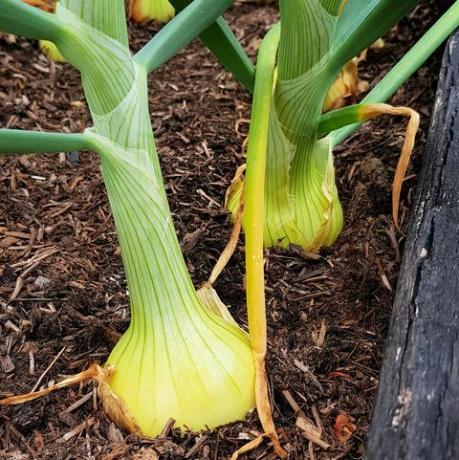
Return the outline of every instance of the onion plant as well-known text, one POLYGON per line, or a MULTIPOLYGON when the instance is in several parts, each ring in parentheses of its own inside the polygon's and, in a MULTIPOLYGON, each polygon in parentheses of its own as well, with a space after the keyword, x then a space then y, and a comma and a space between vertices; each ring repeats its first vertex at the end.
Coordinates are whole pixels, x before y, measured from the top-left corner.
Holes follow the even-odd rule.
MULTIPOLYGON (((53 15, 16 0, 3 0, 0 12, 0 29, 30 38, 50 40, 55 43, 66 60, 80 71, 85 94, 94 125, 81 133, 70 134, 0 129, 0 154, 48 153, 86 149, 96 152, 100 157, 102 172, 115 222, 128 283, 131 311, 131 324, 111 353, 104 368, 84 373, 97 379, 103 405, 108 415, 132 431, 151 436, 158 435, 170 417, 175 418, 177 427, 199 430, 243 418, 255 405, 255 360, 249 337, 235 322, 212 288, 208 287, 196 291, 188 274, 173 224, 163 183, 148 110, 147 75, 208 27, 231 4, 231 0, 196 0, 178 15, 136 55, 132 56, 128 47, 124 0, 60 0, 53 15)), ((6 402, 22 402, 13 398, 6 402)))
MULTIPOLYGON (((363 3, 357 0, 280 0, 281 32, 277 64, 277 81, 274 87, 274 102, 271 109, 265 196, 264 247, 298 245, 312 253, 335 242, 343 226, 343 215, 335 182, 332 148, 345 137, 331 133, 334 129, 385 114, 405 116, 410 118, 404 145, 394 180, 393 193, 393 219, 397 223, 400 192, 419 122, 419 114, 406 107, 396 108, 382 104, 419 66, 459 24, 458 3, 454 4, 434 28, 435 40, 423 40, 413 53, 422 56, 423 60, 407 58, 404 65, 410 67, 410 72, 391 74, 392 92, 383 94, 377 89, 386 84, 382 81, 362 104, 321 115, 325 100, 343 66, 386 32, 415 5, 417 1, 371 0, 363 3)), ((242 207, 243 178, 238 173, 227 194, 227 206, 236 218, 242 207)))
MULTIPOLYGON (((325 97, 346 63, 393 26, 417 1, 373 0, 280 0, 281 23, 274 26, 262 41, 255 68, 221 15, 233 0, 170 0, 178 14, 133 57, 129 51, 123 0, 60 0, 55 15, 36 9, 18 0, 1 0, 0 30, 53 42, 66 60, 81 72, 83 87, 94 125, 81 133, 67 134, 0 129, 0 154, 48 153, 88 149, 100 156, 102 172, 115 222, 130 294, 131 324, 110 355, 104 369, 95 365, 80 375, 59 383, 58 388, 88 377, 98 380, 101 399, 107 414, 131 431, 150 436, 157 435, 171 416, 178 426, 198 430, 239 419, 256 404, 261 420, 280 457, 286 454, 280 447, 270 413, 265 373, 266 331, 263 274, 263 247, 297 244, 311 251, 334 242, 344 222, 335 183, 332 149, 355 129, 358 123, 386 113, 411 117, 408 132, 394 183, 393 201, 395 221, 401 186, 419 117, 408 108, 396 108, 383 104, 459 23, 459 0, 360 104, 322 114, 325 97), (254 96, 247 154, 246 184, 240 178, 231 185, 228 205, 242 222, 242 205, 245 201, 247 292, 249 335, 239 328, 210 285, 196 291, 188 274, 173 225, 159 165, 148 109, 147 74, 166 62, 198 35, 221 62, 254 96)), ((4 403, 22 402, 51 391, 47 389, 23 397, 7 399, 4 403)))

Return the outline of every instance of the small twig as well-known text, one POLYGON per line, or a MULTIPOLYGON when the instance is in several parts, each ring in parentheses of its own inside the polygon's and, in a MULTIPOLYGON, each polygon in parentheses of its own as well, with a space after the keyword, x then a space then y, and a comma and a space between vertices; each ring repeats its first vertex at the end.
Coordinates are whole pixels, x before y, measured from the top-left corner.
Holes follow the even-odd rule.
MULTIPOLYGON (((15 288, 9 299, 8 304, 16 299, 24 286, 24 281, 27 275, 36 268, 40 265, 43 260, 57 252, 54 248, 50 250, 45 250, 41 253, 29 259, 24 263, 30 263, 30 266, 21 273, 16 280, 15 288)), ((25 265, 23 262, 19 262, 11 266, 14 268, 25 265)))
POLYGON ((40 376, 36 383, 30 392, 34 392, 40 385, 43 379, 49 371, 54 365, 61 356, 65 350, 67 346, 64 346, 52 361, 50 364, 40 376))
POLYGON ((325 338, 327 330, 327 328, 326 323, 324 318, 322 318, 321 324, 320 328, 318 332, 313 332, 313 339, 315 343, 315 345, 319 348, 323 348, 323 347, 325 343, 325 338))
POLYGON ((0 355, 0 369, 2 369, 4 373, 9 373, 14 371, 15 367, 14 363, 13 363, 9 354, 7 354, 3 356, 0 355))
POLYGON ((322 393, 324 391, 322 386, 317 378, 309 368, 309 367, 300 361, 296 359, 295 358, 293 362, 295 366, 296 367, 307 375, 322 393))
POLYGON ((292 396, 289 390, 283 390, 282 392, 285 398, 293 410, 295 415, 299 416, 305 419, 307 419, 307 417, 304 412, 292 396))
POLYGON ((313 414, 314 420, 319 431, 322 434, 324 430, 323 426, 318 409, 317 409, 316 405, 313 405, 311 409, 313 414))
POLYGON ((204 443, 208 440, 207 436, 202 436, 195 442, 194 446, 191 447, 185 455, 184 458, 187 459, 191 457, 197 452, 198 452, 201 447, 203 447, 204 443))
POLYGON ((159 438, 167 438, 170 433, 176 421, 172 418, 169 418, 166 423, 161 432, 159 436, 159 438))
POLYGON ((73 437, 79 434, 90 427, 95 424, 96 420, 95 417, 91 417, 86 420, 72 429, 72 430, 63 435, 63 439, 66 441, 70 440, 73 437))
POLYGON ((32 350, 28 352, 29 358, 29 371, 30 375, 34 375, 35 371, 35 362, 34 353, 32 350))
POLYGON ((387 276, 384 270, 383 266, 379 257, 376 257, 375 261, 377 267, 378 273, 385 288, 391 292, 393 291, 387 276))
POLYGON ((84 396, 74 403, 64 410, 65 413, 70 413, 91 399, 93 396, 94 391, 92 389, 89 393, 84 396))
POLYGON ((310 458, 311 460, 315 460, 314 447, 314 446, 313 442, 309 441, 308 449, 310 458))
POLYGON ((93 391, 93 396, 92 400, 93 404, 93 408, 94 412, 96 412, 98 407, 98 392, 94 390, 93 391))
POLYGON ((310 441, 325 450, 327 450, 331 445, 321 439, 321 435, 317 427, 303 418, 299 417, 296 421, 296 426, 302 430, 302 434, 310 441))
POLYGON ((7 328, 18 334, 20 334, 21 331, 20 330, 11 320, 7 320, 4 325, 7 328))

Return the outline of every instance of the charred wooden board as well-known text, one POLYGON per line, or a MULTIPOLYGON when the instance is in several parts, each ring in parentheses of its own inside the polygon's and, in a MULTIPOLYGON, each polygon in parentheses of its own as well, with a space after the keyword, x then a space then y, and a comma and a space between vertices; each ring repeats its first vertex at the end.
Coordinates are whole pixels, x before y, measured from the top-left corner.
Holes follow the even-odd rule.
POLYGON ((367 454, 368 460, 430 460, 459 459, 459 30, 449 41, 445 52, 422 170, 419 180, 418 193, 410 223, 398 285, 385 356, 369 440, 367 454))

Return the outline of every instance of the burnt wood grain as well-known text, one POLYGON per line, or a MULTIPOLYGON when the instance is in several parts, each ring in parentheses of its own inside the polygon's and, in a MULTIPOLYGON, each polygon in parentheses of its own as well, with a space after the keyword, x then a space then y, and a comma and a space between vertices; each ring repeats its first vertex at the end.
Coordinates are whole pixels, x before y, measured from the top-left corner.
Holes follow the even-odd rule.
POLYGON ((445 51, 426 149, 423 160, 423 168, 419 178, 417 197, 411 217, 397 289, 385 356, 367 449, 367 460, 430 460, 459 459, 459 30, 449 40, 445 51))

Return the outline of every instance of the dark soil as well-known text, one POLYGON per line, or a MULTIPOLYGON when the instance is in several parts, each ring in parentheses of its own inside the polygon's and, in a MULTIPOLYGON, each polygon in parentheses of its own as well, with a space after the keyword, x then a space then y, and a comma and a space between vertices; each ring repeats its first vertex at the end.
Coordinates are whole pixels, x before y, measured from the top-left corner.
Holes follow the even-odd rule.
MULTIPOLYGON (((422 124, 412 165, 402 193, 401 232, 395 229, 390 216, 391 181, 401 147, 406 121, 386 117, 361 129, 345 146, 336 149, 337 180, 346 215, 346 227, 335 246, 313 261, 297 251, 270 251, 267 255, 267 292, 269 331, 269 366, 276 420, 291 459, 363 459, 382 359, 406 225, 413 197, 434 95, 441 54, 437 53, 394 97, 392 104, 410 106, 422 113, 422 124), (310 419, 323 425, 323 439, 332 446, 327 450, 310 444, 295 425, 296 416, 285 396, 286 390, 310 419), (358 428, 347 444, 342 444, 334 433, 335 419, 345 413, 358 428)), ((0 157, 0 396, 30 391, 46 368, 58 357, 41 382, 42 386, 82 370, 95 360, 102 363, 129 322, 128 299, 117 241, 96 155, 84 152, 67 155, 0 157)), ((244 161, 241 150, 250 114, 250 97, 197 41, 150 78, 151 113, 174 220, 196 286, 206 280, 231 231, 231 225, 223 206, 225 191, 237 167, 244 161)), ((72 412, 65 410, 92 391, 92 384, 69 388, 25 405, 0 409, 0 459, 113 459, 194 458, 223 459, 261 431, 255 413, 246 420, 202 435, 170 433, 162 439, 143 440, 119 431, 94 405, 92 397, 72 412), (78 434, 65 436, 81 424, 78 434)), ((67 65, 52 64, 39 53, 36 43, 4 36, 0 40, 0 127, 80 131, 91 123, 77 72, 67 65)), ((435 0, 422 1, 413 14, 387 35, 385 48, 369 51, 367 61, 361 65, 363 78, 375 84, 439 15, 435 0)), ((278 14, 274 6, 260 6, 247 2, 236 5, 228 15, 237 35, 253 56, 261 37, 278 14)), ((234 317, 245 325, 243 241, 216 286, 223 301, 232 306, 234 317)), ((133 48, 138 48, 157 29, 131 26, 133 48)), ((267 444, 249 455, 249 459, 274 458, 267 444)))

